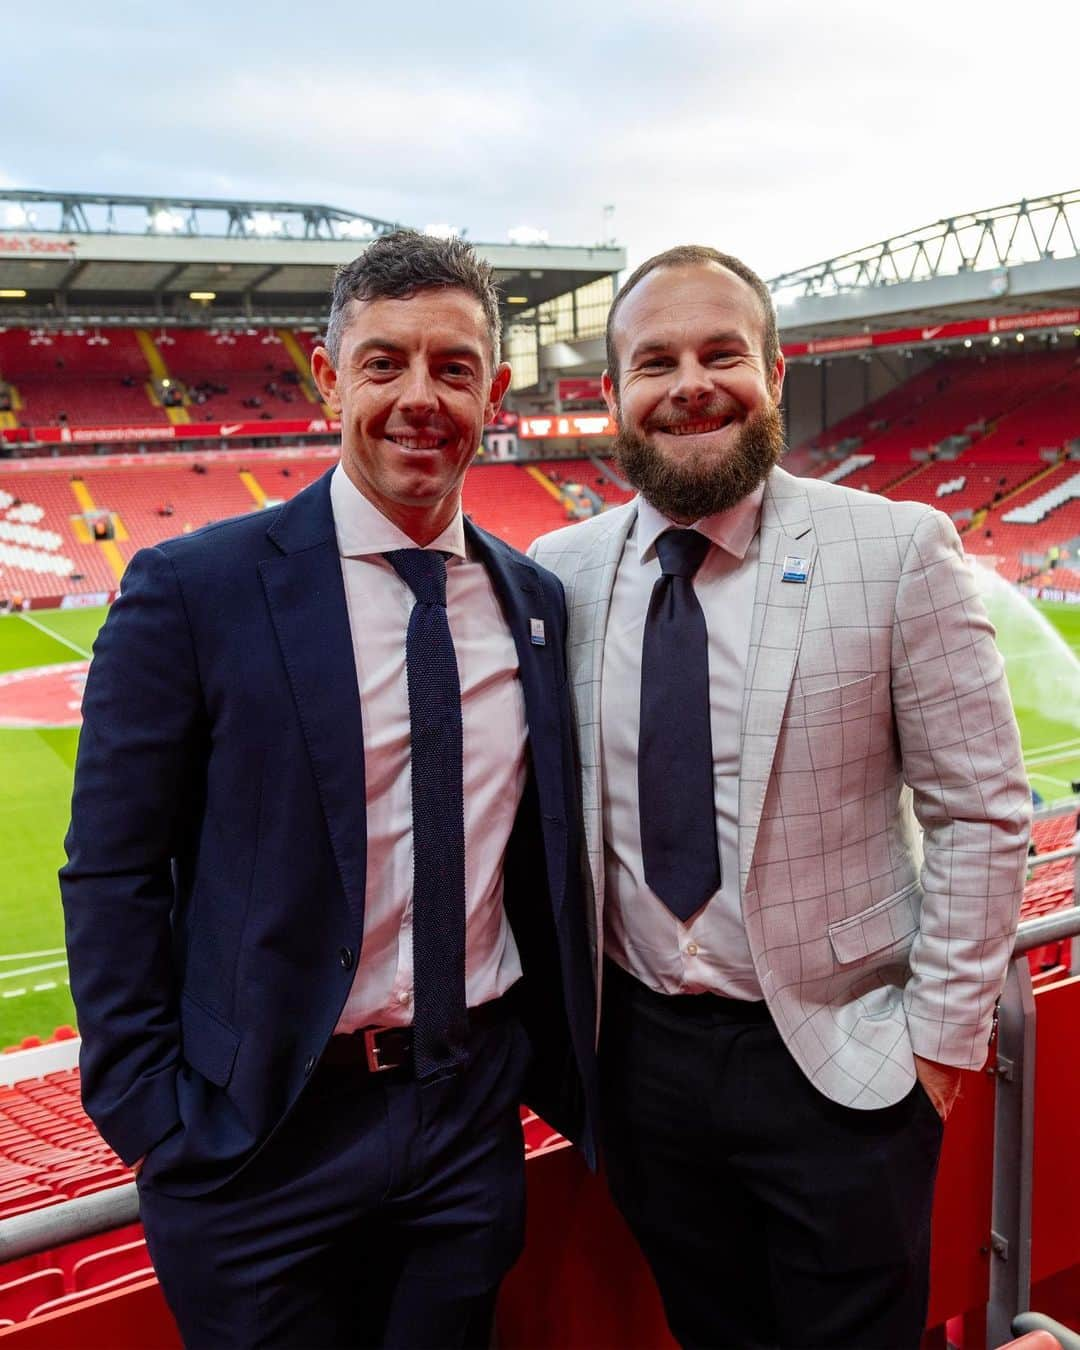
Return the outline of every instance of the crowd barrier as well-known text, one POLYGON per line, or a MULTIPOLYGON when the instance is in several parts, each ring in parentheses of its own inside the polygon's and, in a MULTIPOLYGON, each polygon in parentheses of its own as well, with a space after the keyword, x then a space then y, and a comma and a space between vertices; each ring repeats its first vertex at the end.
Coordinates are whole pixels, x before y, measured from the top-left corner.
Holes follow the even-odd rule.
MULTIPOLYGON (((934 1215, 931 1296, 925 1350, 943 1350, 946 1340, 967 1350, 1005 1346, 1011 1339, 1013 1319, 1033 1306, 1075 1326, 1080 1312, 1080 1154, 1076 1147, 1079 1095, 1075 1083, 1075 1039, 1080 1020, 1080 976, 1065 969, 1032 978, 1027 952, 1080 933, 1080 909, 1070 908, 1022 924, 1003 997, 996 1053, 982 1075, 970 1075, 945 1132, 934 1215)), ((502 1350, 589 1350, 609 1346, 661 1350, 673 1347, 651 1275, 599 1178, 589 1174, 574 1149, 560 1142, 539 1148, 527 1158, 528 1234, 525 1254, 505 1283, 498 1310, 497 1342, 502 1350)), ((4 1350, 174 1350, 180 1343, 156 1282, 142 1278, 0 1332, 4 1350)), ((132 1184, 0 1223, 0 1263, 129 1222, 137 1212, 137 1189, 132 1184)))

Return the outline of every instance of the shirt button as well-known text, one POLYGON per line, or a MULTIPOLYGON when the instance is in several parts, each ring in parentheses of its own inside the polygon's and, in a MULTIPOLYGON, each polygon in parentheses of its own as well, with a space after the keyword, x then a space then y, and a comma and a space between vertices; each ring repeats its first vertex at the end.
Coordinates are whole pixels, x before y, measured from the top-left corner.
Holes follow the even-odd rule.
POLYGON ((412 995, 410 991, 404 990, 397 993, 397 1000, 400 1005, 408 1005, 412 1000, 412 995))
POLYGON ((690 942, 685 950, 689 956, 695 956, 698 954, 699 948, 695 942, 690 942))
POLYGON ((304 1073, 305 1077, 311 1075, 317 1063, 317 1057, 312 1054, 307 1057, 304 1066, 304 1073))
POLYGON ((342 968, 347 971, 351 969, 353 965, 353 953, 351 949, 347 947, 342 947, 339 952, 339 958, 342 968))

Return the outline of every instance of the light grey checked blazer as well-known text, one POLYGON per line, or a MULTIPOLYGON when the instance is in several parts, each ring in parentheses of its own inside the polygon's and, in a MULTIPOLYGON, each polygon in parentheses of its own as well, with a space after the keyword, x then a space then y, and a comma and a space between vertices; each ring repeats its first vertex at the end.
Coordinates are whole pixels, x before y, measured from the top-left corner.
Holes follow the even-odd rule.
MULTIPOLYGON (((842 1104, 869 1110, 897 1102, 914 1083, 913 1054, 971 1069, 981 1067, 1018 920, 1031 810, 1017 729, 994 634, 949 518, 924 504, 896 502, 773 469, 766 486, 742 719, 739 848, 743 916, 753 960, 770 1011, 791 1054, 821 1092, 842 1104), (808 562, 807 582, 782 581, 783 561, 790 554, 808 562)), ((632 503, 538 539, 531 554, 564 581, 570 615, 569 660, 579 731, 588 862, 594 890, 593 936, 603 933, 604 865, 600 723, 602 647, 615 574, 637 510, 632 503)), ((597 940, 597 986, 603 967, 597 940)))

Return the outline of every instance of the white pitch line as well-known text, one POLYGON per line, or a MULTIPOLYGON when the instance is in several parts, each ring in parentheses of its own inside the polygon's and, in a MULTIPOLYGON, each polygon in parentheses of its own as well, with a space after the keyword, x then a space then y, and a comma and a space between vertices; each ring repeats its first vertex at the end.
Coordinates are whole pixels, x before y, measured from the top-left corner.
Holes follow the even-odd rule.
POLYGON ((1080 746, 1072 750, 1052 755, 1040 755, 1030 758, 1026 762, 1029 766, 1038 767, 1067 762, 1076 758, 1080 753, 1080 746))
POLYGON ((34 628, 52 638, 85 659, 91 659, 92 653, 74 643, 43 624, 33 619, 27 613, 20 613, 18 617, 34 628))
POLYGON ((33 985, 33 991, 36 992, 51 990, 57 987, 57 981, 51 981, 33 985))
POLYGON ((27 993, 27 989, 23 988, 21 989, 6 991, 0 996, 6 999, 21 996, 27 993))
POLYGON ((66 967, 68 962, 61 960, 10 971, 0 972, 0 979, 15 978, 43 971, 66 967))
POLYGON ((17 961, 64 954, 66 949, 63 947, 52 949, 44 949, 36 951, 28 951, 5 955, 0 955, 0 962, 17 961))

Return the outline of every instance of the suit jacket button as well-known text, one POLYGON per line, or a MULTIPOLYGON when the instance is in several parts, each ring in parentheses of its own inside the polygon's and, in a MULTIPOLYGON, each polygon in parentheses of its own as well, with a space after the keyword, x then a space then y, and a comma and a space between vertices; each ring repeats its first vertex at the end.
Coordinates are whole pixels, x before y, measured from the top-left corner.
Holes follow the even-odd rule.
POLYGON ((352 950, 347 947, 342 947, 339 952, 339 958, 342 968, 347 971, 352 968, 354 959, 352 950))
POLYGON ((304 1066, 304 1073, 305 1077, 311 1075, 317 1063, 317 1057, 313 1054, 307 1057, 304 1066))

